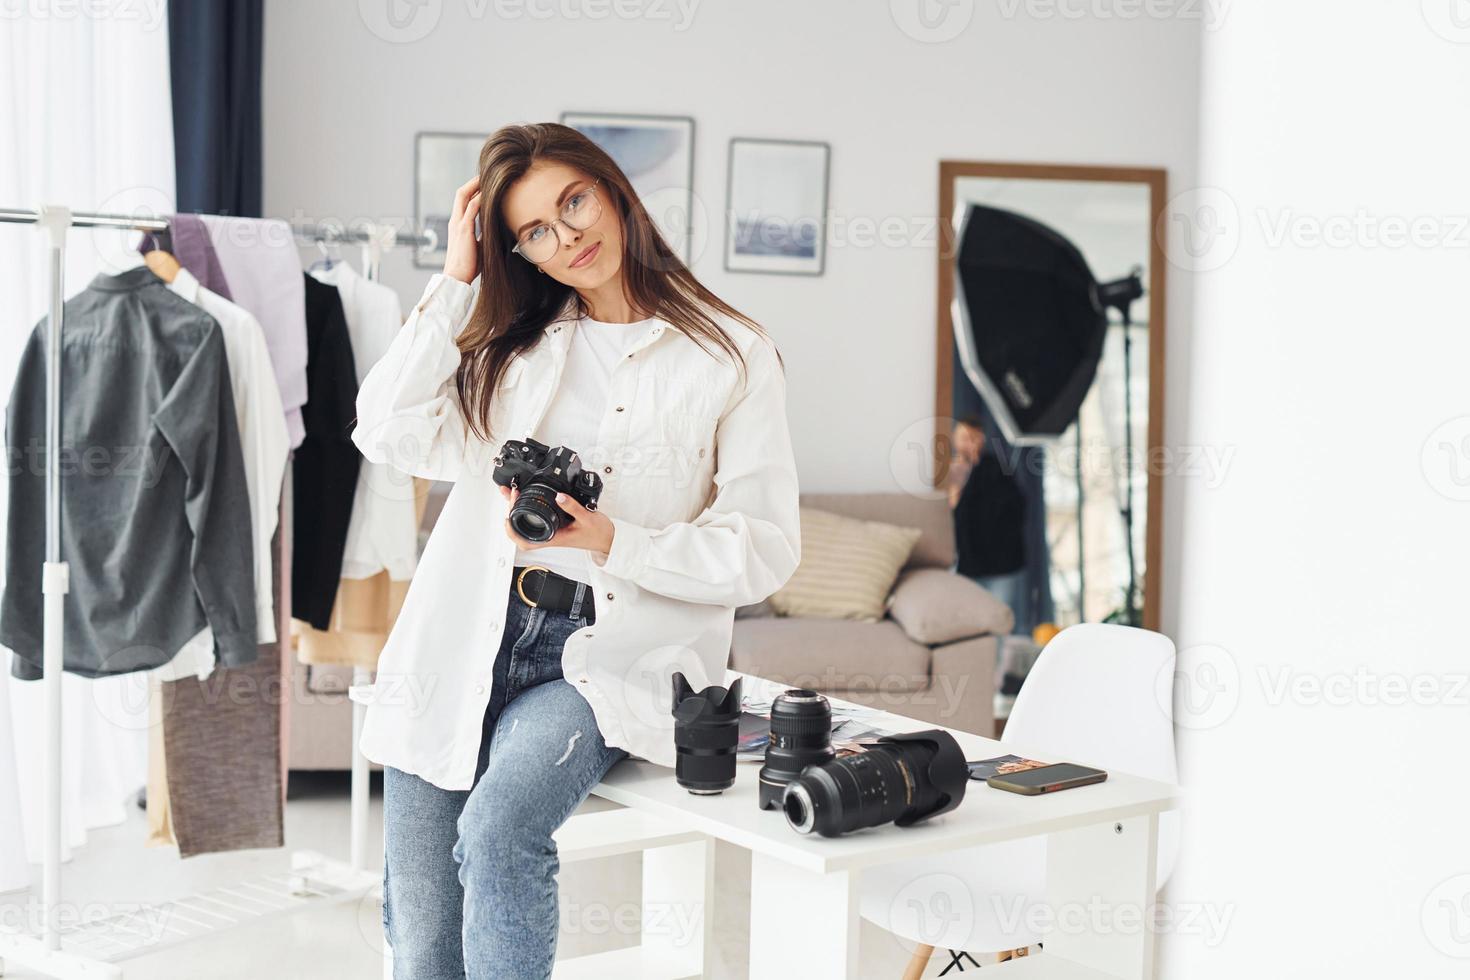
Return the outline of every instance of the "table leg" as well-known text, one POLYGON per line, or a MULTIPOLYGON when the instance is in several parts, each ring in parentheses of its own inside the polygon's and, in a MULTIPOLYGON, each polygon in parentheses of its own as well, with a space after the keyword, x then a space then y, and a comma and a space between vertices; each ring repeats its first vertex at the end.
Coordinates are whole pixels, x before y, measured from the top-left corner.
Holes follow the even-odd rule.
POLYGON ((804 980, 858 980, 859 898, 856 872, 839 871, 823 874, 805 870, 759 852, 751 854, 750 977, 800 977, 804 980))
POLYGON ((1052 926, 1045 934, 1044 956, 1057 956, 1124 980, 1153 980, 1155 945, 1153 915, 1156 898, 1157 814, 1153 814, 1048 835, 1047 896, 1052 926))
POLYGON ((643 853, 642 945, 652 961, 667 965, 681 976, 706 976, 713 950, 714 866, 715 839, 708 839, 646 849, 643 853))

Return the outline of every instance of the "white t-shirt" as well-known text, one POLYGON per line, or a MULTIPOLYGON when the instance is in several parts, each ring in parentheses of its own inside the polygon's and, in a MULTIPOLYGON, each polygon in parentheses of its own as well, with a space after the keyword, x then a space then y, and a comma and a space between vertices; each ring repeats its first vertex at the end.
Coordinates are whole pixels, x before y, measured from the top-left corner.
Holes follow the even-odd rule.
MULTIPOLYGON (((577 322, 570 341, 563 375, 544 418, 534 432, 534 439, 550 447, 565 446, 578 453, 584 461, 601 457, 596 445, 603 418, 608 411, 608 393, 612 372, 633 342, 649 328, 653 318, 625 324, 604 322, 582 317, 577 322)), ((588 567, 590 552, 581 548, 548 547, 530 550, 517 548, 515 565, 543 565, 562 575, 583 582, 591 581, 588 567)))

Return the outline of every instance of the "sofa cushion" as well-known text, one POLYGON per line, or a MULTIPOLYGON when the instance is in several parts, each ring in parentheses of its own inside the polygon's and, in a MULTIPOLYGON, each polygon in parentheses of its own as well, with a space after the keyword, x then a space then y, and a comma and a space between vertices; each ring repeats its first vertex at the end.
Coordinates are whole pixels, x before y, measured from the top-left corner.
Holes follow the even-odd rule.
POLYGON ((901 574, 890 599, 888 613, 914 641, 932 646, 984 634, 1008 635, 1014 624, 1013 612, 1006 604, 969 578, 938 568, 912 569, 901 574))
POLYGON ((905 564, 920 535, 920 530, 856 519, 808 507, 800 507, 801 557, 798 567, 786 584, 769 598, 772 606, 780 616, 803 616, 876 622, 883 617, 885 602, 901 567, 905 564))
POLYGON ((757 603, 736 607, 735 618, 740 619, 755 617, 770 617, 778 614, 767 598, 757 603))
POLYGON ((898 492, 820 493, 807 492, 800 495, 801 505, 850 517, 906 527, 918 527, 923 532, 905 567, 952 567, 956 561, 955 538, 952 513, 943 494, 927 497, 898 492))
POLYGON ((734 622, 730 668, 786 684, 839 694, 844 691, 921 691, 929 686, 931 657, 930 648, 914 642, 891 619, 872 624, 849 620, 794 617, 746 618, 734 622))

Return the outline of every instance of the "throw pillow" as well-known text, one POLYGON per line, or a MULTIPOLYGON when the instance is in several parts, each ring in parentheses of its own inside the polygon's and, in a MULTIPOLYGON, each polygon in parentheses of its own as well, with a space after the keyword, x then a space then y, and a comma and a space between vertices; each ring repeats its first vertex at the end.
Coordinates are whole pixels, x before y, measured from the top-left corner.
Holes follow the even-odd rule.
POLYGON ((800 513, 802 552, 800 563, 789 581, 769 599, 779 615, 858 620, 876 622, 883 617, 886 601, 895 580, 921 535, 920 529, 857 519, 802 506, 800 513))

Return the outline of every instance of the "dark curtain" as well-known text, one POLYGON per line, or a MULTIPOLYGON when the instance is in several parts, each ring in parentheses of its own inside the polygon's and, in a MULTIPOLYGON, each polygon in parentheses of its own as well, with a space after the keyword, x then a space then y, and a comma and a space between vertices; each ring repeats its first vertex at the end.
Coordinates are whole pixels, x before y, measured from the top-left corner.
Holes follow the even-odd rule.
POLYGON ((995 454, 1007 472, 1013 475, 1026 501, 1025 532, 1025 587, 1029 595, 1031 614, 1029 622, 1016 621, 1014 632, 1029 634, 1037 623, 1054 621, 1055 612, 1051 590, 1049 545, 1047 539, 1044 489, 1042 476, 1045 464, 1043 447, 1013 447, 1005 439, 998 424, 963 370, 955 342, 951 335, 950 346, 951 362, 954 366, 952 386, 952 416, 957 419, 971 414, 981 418, 986 439, 985 452, 995 454))
POLYGON ((261 217, 262 206, 261 63, 264 0, 169 0, 170 58, 178 211, 261 217))

